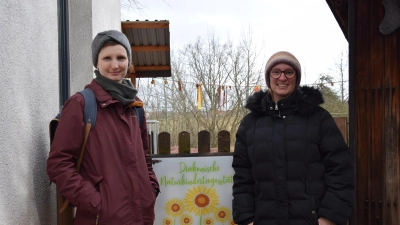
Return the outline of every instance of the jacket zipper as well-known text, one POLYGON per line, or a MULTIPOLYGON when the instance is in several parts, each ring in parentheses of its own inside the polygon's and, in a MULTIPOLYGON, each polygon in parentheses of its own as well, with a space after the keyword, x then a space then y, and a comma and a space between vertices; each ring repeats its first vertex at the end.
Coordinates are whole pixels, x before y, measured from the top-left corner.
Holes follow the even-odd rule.
POLYGON ((279 117, 281 117, 280 111, 278 105, 277 101, 276 103, 275 101, 275 110, 279 112, 278 113, 279 117))

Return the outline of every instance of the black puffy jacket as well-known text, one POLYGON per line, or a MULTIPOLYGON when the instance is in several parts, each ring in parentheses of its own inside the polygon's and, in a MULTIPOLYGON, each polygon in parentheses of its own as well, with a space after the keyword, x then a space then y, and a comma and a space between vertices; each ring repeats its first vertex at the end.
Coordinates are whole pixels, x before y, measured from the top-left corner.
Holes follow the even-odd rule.
POLYGON ((324 217, 340 225, 344 225, 349 218, 354 202, 354 167, 351 155, 341 133, 331 115, 318 105, 323 103, 323 97, 319 90, 311 87, 300 87, 289 98, 282 100, 277 103, 272 102, 269 94, 261 91, 249 97, 246 106, 251 112, 243 118, 237 132, 232 166, 235 172, 233 190, 233 218, 236 224, 247 224, 252 222, 256 225, 318 225, 318 217, 324 217))

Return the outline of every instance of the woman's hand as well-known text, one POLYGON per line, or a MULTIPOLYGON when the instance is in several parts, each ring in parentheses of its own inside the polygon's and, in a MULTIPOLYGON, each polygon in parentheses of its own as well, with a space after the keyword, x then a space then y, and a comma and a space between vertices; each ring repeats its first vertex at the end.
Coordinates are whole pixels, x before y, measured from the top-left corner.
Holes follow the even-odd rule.
POLYGON ((322 218, 322 217, 318 219, 318 224, 321 225, 336 225, 336 223, 333 223, 335 222, 329 220, 325 218, 322 218))

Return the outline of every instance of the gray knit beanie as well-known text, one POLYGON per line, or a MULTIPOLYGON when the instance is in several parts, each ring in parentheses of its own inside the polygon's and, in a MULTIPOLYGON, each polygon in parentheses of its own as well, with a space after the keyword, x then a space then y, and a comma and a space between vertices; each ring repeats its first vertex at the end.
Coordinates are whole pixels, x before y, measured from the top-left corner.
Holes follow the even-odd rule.
POLYGON ((99 53, 104 44, 108 41, 112 41, 116 42, 121 45, 126 49, 129 62, 128 67, 131 63, 132 55, 131 50, 131 46, 129 42, 129 41, 125 35, 119 31, 115 30, 107 30, 109 31, 104 31, 97 34, 95 38, 93 39, 91 49, 92 47, 92 59, 94 67, 97 67, 97 62, 99 53))
POLYGON ((280 63, 285 63, 291 66, 296 72, 296 88, 299 87, 301 79, 301 67, 299 62, 296 57, 292 54, 283 50, 272 55, 268 61, 267 61, 265 69, 265 77, 268 88, 270 88, 270 76, 269 74, 271 69, 276 65, 280 63))

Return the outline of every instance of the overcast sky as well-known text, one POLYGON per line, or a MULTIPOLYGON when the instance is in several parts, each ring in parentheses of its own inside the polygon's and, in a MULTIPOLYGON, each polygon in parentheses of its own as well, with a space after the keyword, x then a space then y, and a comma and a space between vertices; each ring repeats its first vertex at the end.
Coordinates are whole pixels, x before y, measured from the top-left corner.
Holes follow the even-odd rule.
POLYGON ((143 7, 142 12, 122 10, 122 20, 168 20, 170 24, 171 47, 183 45, 195 41, 198 36, 206 36, 211 30, 221 40, 225 41, 228 37, 232 40, 239 40, 243 30, 252 29, 253 41, 261 48, 266 58, 260 63, 264 65, 266 60, 276 51, 284 50, 291 52, 299 59, 303 69, 302 84, 313 84, 320 73, 328 73, 334 66, 335 60, 342 51, 347 49, 348 43, 325 0, 308 0, 304 1, 296 0, 204 0, 200 1, 190 0, 139 0, 143 7))

